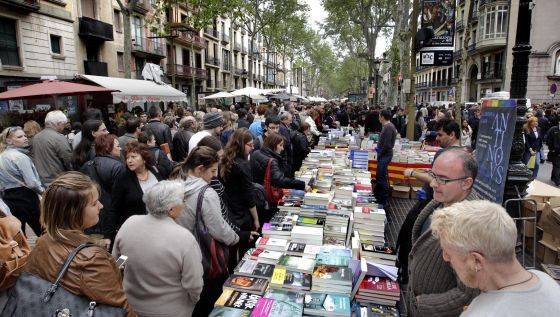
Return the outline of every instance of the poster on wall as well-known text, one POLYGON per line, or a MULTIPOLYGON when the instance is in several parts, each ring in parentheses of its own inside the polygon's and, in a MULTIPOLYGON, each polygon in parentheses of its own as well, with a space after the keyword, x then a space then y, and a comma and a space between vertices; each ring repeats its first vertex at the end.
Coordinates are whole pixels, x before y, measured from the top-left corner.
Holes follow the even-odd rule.
POLYGON ((434 35, 429 46, 434 47, 453 47, 453 42, 455 27, 455 0, 422 0, 422 28, 427 28, 433 30, 434 35))
POLYGON ((496 100, 488 99, 483 101, 475 154, 478 167, 478 173, 474 184, 474 188, 481 197, 502 205, 505 186, 510 154, 515 127, 516 115, 516 101, 512 99, 506 100, 496 100))

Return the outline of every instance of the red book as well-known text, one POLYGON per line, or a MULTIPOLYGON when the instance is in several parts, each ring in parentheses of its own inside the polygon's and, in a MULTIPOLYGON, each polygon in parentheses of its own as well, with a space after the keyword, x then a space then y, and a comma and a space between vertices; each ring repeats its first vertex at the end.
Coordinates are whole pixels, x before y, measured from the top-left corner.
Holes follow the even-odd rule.
POLYGON ((357 191, 370 191, 372 190, 372 186, 370 185, 357 184, 354 186, 354 190, 357 191))
POLYGON ((360 285, 359 290, 360 293, 365 294, 369 293, 373 294, 388 295, 392 295, 396 297, 400 297, 400 288, 398 283, 388 278, 382 277, 370 276, 366 276, 360 285))

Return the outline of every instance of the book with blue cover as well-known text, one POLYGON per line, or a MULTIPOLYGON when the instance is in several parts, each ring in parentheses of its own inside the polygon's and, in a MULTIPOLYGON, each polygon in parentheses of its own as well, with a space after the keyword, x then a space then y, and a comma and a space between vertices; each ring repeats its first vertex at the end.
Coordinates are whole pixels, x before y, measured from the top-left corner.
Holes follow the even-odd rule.
POLYGON ((305 315, 311 315, 315 314, 323 316, 350 316, 351 310, 350 299, 348 295, 324 294, 315 293, 305 294, 304 311, 305 315))
POLYGON ((327 254, 323 254, 319 253, 317 256, 316 261, 316 265, 320 265, 339 266, 348 267, 349 263, 350 257, 342 256, 338 256, 327 254))
POLYGON ((218 306, 213 309, 209 316, 210 317, 249 317, 250 315, 250 311, 229 307, 218 306))

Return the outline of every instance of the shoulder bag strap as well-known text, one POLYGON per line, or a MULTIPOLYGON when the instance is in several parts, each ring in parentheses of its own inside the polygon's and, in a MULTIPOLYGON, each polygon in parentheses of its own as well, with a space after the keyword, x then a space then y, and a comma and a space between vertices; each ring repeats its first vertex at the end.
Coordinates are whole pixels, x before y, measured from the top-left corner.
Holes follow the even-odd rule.
POLYGON ((195 228, 199 226, 201 221, 205 226, 202 216, 202 205, 204 197, 204 194, 207 188, 211 186, 210 185, 206 185, 201 189, 199 194, 198 197, 196 209, 196 213, 195 228))
POLYGON ((59 285, 61 280, 65 274, 69 266, 73 259, 81 250, 85 248, 97 246, 96 244, 88 242, 89 243, 84 243, 75 248, 67 257, 64 263, 59 271, 55 280, 46 293, 43 299, 43 302, 46 303, 51 299, 59 285))

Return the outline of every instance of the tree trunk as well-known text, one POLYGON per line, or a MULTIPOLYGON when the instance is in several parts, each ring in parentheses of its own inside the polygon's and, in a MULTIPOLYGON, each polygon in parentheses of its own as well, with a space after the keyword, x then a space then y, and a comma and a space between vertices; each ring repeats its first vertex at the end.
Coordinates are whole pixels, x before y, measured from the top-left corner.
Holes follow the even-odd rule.
POLYGON ((408 123, 406 135, 409 140, 413 140, 414 136, 415 124, 415 113, 416 109, 415 102, 415 95, 416 91, 415 86, 415 79, 416 57, 416 39, 415 41, 418 26, 419 6, 419 0, 413 0, 413 7, 411 19, 410 23, 411 27, 411 42, 412 44, 410 60, 410 92, 407 97, 407 111, 408 109, 407 118, 408 123))
MULTIPOLYGON (((409 19, 410 5, 411 5, 410 0, 400 0, 398 5, 403 7, 401 11, 400 6, 398 16, 400 19, 400 23, 401 25, 399 29, 398 46, 399 52, 400 68, 401 78, 410 78, 410 51, 411 39, 408 35, 410 31, 409 19)), ((401 90, 400 103, 403 104, 406 99, 406 94, 401 90)))
POLYGON ((461 60, 459 66, 458 78, 455 90, 455 95, 456 115, 455 113, 456 120, 461 127, 461 110, 460 110, 462 102, 462 94, 463 80, 466 76, 466 69, 468 61, 468 54, 469 44, 471 37, 471 32, 470 21, 472 17, 472 0, 466 0, 466 5, 467 15, 466 20, 462 22, 465 25, 463 42, 462 47, 461 56, 461 60))

